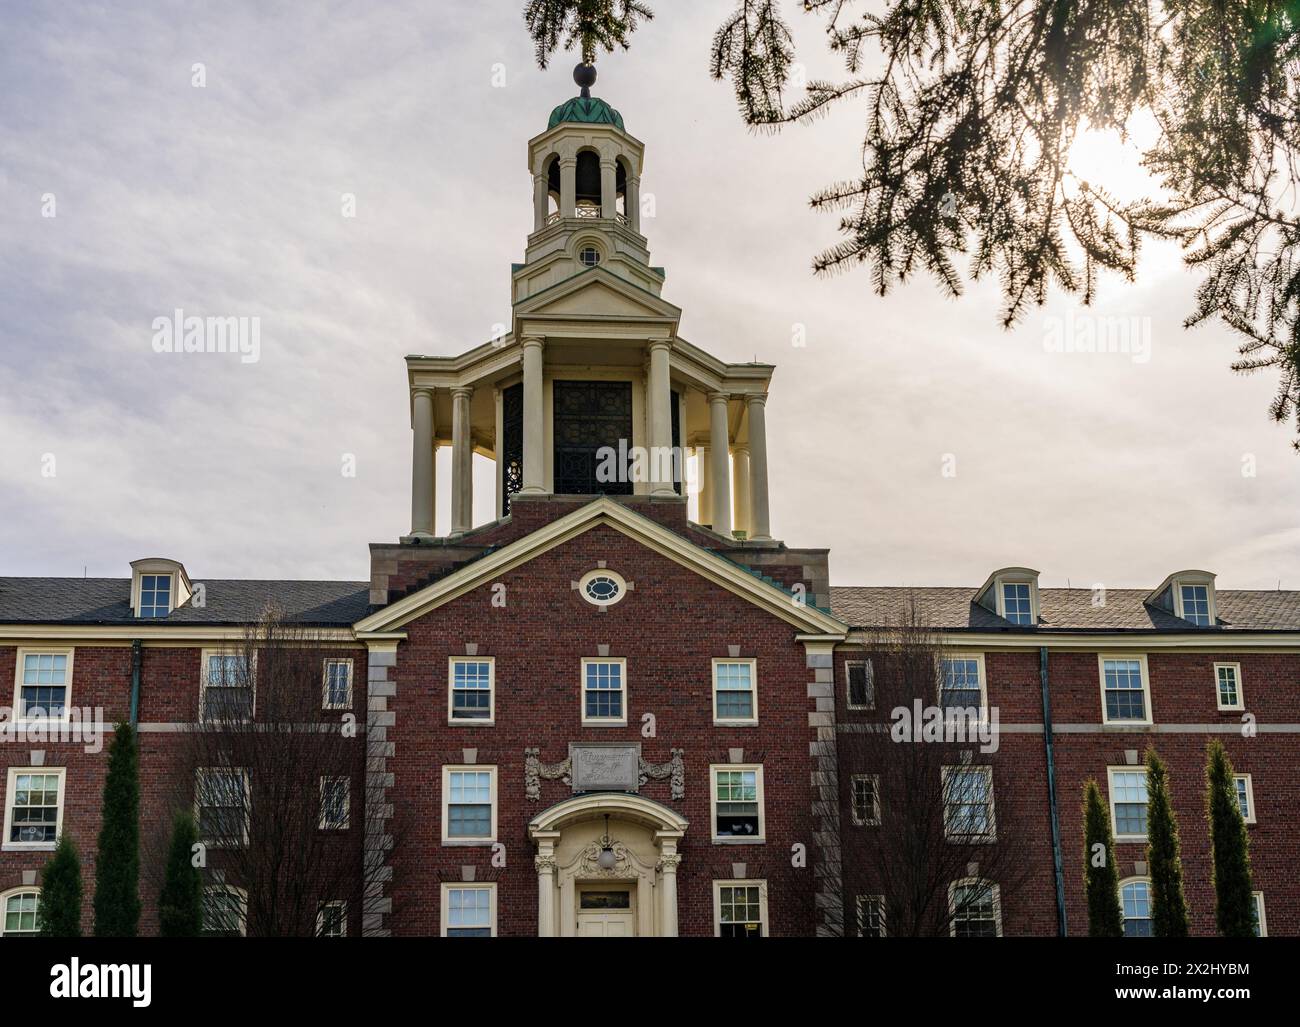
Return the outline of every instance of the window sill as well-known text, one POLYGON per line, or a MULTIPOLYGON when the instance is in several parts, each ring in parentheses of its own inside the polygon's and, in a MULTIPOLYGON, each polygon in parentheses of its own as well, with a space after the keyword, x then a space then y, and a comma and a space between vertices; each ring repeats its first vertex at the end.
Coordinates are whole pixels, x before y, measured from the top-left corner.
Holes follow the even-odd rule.
POLYGON ((759 726, 759 722, 757 719, 745 720, 736 720, 714 719, 713 726, 720 728, 755 728, 759 726))
POLYGON ((455 718, 449 717, 447 722, 449 726, 458 727, 495 727, 495 719, 487 720, 473 720, 461 718, 455 718))
POLYGON ((607 727, 616 728, 629 726, 627 720, 614 721, 612 720, 583 720, 580 725, 585 728, 602 728, 607 727))
POLYGON ((714 837, 711 842, 716 845, 758 845, 767 843, 765 837, 714 837))
POLYGON ((1131 732, 1140 732, 1149 730, 1155 725, 1153 721, 1142 721, 1102 722, 1101 731, 1118 733, 1131 732))
POLYGON ((477 839, 443 838, 441 844, 443 847, 489 847, 497 843, 495 839, 477 839))

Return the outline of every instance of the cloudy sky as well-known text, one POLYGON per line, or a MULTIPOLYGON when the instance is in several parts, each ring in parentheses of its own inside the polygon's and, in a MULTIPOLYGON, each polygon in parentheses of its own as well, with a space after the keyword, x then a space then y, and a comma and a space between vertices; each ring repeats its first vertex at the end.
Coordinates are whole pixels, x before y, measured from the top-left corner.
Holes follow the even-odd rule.
MULTIPOLYGON (((525 140, 544 129, 550 109, 573 93, 570 54, 545 73, 534 67, 517 0, 459 4, 429 1, 50 3, 7 9, 0 59, 0 574, 124 576, 131 558, 174 556, 197 577, 367 578, 369 541, 393 541, 409 527, 410 438, 402 355, 459 353, 508 319, 510 261, 520 260, 532 215, 525 140), (179 308, 192 315, 260 317, 261 358, 154 353, 152 321, 179 308), (341 216, 345 193, 356 195, 356 217, 341 216)), ((997 289, 980 285, 955 302, 923 279, 880 299, 862 272, 814 280, 809 257, 836 240, 833 218, 808 211, 806 197, 859 165, 861 111, 848 105, 813 126, 754 136, 740 124, 729 88, 707 78, 707 41, 731 0, 665 4, 627 53, 601 59, 598 89, 648 148, 643 192, 655 195, 656 215, 643 223, 655 263, 667 266, 665 297, 683 308, 682 336, 722 358, 776 363, 768 415, 774 533, 794 546, 828 546, 836 584, 974 584, 1003 564, 1039 567, 1045 585, 1153 586, 1175 568, 1208 568, 1228 587, 1300 588, 1300 459, 1265 411, 1276 379, 1231 375, 1234 342, 1222 328, 1181 329, 1196 282, 1169 248, 1147 247, 1136 286, 1107 281, 1093 315, 1145 319, 1151 354, 1060 354, 1044 345, 1054 326, 1088 313, 1059 295, 1009 333, 997 326, 997 289)), ((790 9, 810 76, 835 73, 815 19, 790 9)), ((491 464, 483 464, 478 519, 489 517, 491 464)), ((1079 162, 1115 166, 1102 140, 1079 162)))

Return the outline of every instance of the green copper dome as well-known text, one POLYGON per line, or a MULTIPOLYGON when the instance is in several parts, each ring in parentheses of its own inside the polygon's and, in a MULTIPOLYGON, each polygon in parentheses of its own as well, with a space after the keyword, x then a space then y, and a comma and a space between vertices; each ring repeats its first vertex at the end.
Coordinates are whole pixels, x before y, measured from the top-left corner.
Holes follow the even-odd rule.
POLYGON ((624 129, 623 119, 617 110, 600 98, 584 97, 575 97, 556 107, 551 113, 548 124, 548 130, 562 123, 611 124, 621 130, 624 129))

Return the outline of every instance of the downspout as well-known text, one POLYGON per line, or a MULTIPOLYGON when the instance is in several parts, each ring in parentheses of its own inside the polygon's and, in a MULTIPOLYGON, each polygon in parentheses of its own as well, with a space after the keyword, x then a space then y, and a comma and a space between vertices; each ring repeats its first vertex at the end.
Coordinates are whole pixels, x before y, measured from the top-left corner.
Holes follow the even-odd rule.
POLYGON ((1058 936, 1063 937, 1067 936, 1067 927, 1062 856, 1054 760, 1054 744, 1048 669, 1048 649, 1040 646, 1040 671, 1047 784, 1050 814, 1058 926, 1058 936))
POLYGON ((142 641, 138 639, 132 641, 132 662, 130 708, 130 724, 133 730, 137 727, 141 679, 142 641))

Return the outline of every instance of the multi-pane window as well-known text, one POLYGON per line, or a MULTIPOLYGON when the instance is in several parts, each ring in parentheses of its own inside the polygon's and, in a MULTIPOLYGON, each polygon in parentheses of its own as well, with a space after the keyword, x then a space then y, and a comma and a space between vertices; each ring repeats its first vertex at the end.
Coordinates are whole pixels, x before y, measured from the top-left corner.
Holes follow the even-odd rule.
POLYGON ((37 652, 22 650, 20 654, 20 667, 21 673, 18 700, 18 719, 62 719, 67 713, 68 684, 70 667, 70 656, 68 652, 37 652))
POLYGON ((1123 932, 1125 937, 1152 937, 1151 889, 1149 881, 1138 880, 1123 884, 1121 888, 1121 905, 1123 917, 1123 932))
POLYGON ((1211 626, 1209 599, 1209 589, 1207 585, 1199 584, 1197 585, 1181 585, 1180 590, 1183 619, 1199 626, 1211 626))
POLYGON ((999 937, 1001 933, 998 887, 986 881, 967 880, 954 883, 949 891, 949 907, 951 922, 951 932, 954 937, 999 937))
POLYGON ((25 890, 13 892, 5 896, 0 924, 0 936, 35 936, 38 932, 37 915, 40 894, 38 890, 25 890))
POLYGON ((582 721, 588 724, 597 723, 626 724, 625 663, 621 660, 606 660, 584 659, 582 663, 583 681, 583 700, 582 721))
POLYGON ((1265 913, 1263 892, 1256 891, 1252 893, 1252 906, 1253 930, 1256 937, 1267 936, 1267 923, 1265 913))
POLYGON ((253 709, 254 676, 244 654, 216 653, 205 653, 201 719, 206 722, 246 720, 251 718, 253 709))
POLYGON ((350 816, 350 780, 343 776, 321 777, 320 788, 320 818, 319 825, 321 829, 345 829, 349 826, 350 816))
POLYGON ((206 889, 203 902, 202 921, 202 931, 206 936, 237 937, 243 935, 246 929, 246 897, 239 889, 218 886, 206 889))
POLYGON ((1253 792, 1251 774, 1236 774, 1234 778, 1235 791, 1243 820, 1247 823, 1255 823, 1255 814, 1253 802, 1253 792))
POLYGON ((142 574, 140 580, 140 596, 138 610, 138 616, 142 618, 157 618, 166 617, 171 611, 171 586, 172 578, 170 574, 142 574))
POLYGON ((717 722, 752 724, 757 722, 756 703, 755 660, 715 660, 713 665, 714 679, 714 715, 717 722))
POLYGON ((345 901, 338 900, 320 904, 318 911, 316 933, 318 937, 347 937, 347 906, 345 901))
POLYGON ((851 779, 852 815, 855 824, 862 826, 878 825, 880 821, 879 775, 854 775, 851 779))
POLYGON ((763 835, 762 798, 761 794, 762 780, 761 767, 713 767, 715 839, 744 839, 761 840, 763 835))
POLYGON ((983 706, 981 679, 981 660, 974 658, 945 658, 940 661, 940 706, 946 710, 963 709, 982 710, 983 706))
POLYGON ((1002 585, 1004 613, 1004 618, 1013 624, 1022 625, 1033 625, 1034 621, 1031 604, 1031 587, 1029 583, 1021 582, 1007 582, 1002 585))
POLYGON ((755 881, 735 883, 721 883, 717 885, 718 936, 732 938, 759 938, 764 936, 764 915, 761 885, 755 881))
POLYGON ((857 895, 856 900, 857 937, 880 938, 886 937, 885 898, 880 895, 857 895))
POLYGON ((846 663, 847 683, 847 706, 852 709, 871 709, 874 705, 874 685, 871 661, 850 661, 846 663))
POLYGON ((491 886, 444 886, 445 921, 443 926, 445 937, 489 937, 493 934, 492 891, 491 886))
POLYGON ((197 820, 200 838, 207 844, 220 847, 241 845, 247 842, 250 807, 249 773, 244 769, 202 768, 197 772, 196 789, 197 820))
POLYGON ((352 661, 348 659, 325 659, 323 670, 323 709, 350 709, 352 705, 352 661))
POLYGON ((490 841, 495 835, 494 798, 494 768, 444 768, 444 834, 445 840, 478 841, 490 841))
POLYGON ((1144 722, 1148 720, 1144 668, 1142 660, 1130 658, 1103 658, 1101 662, 1104 709, 1104 719, 1106 723, 1127 722, 1144 722))
POLYGON ((995 836, 992 767, 946 767, 942 769, 945 831, 948 837, 966 840, 992 840, 995 836))
POLYGON ((1134 839, 1145 839, 1147 834, 1147 809, 1148 805, 1147 776, 1145 769, 1111 769, 1109 773, 1111 806, 1114 823, 1114 832, 1117 838, 1134 839))
POLYGON ((1244 708, 1240 678, 1240 668, 1238 664, 1232 663, 1216 663, 1214 666, 1216 678, 1217 692, 1217 704, 1219 709, 1239 710, 1244 708))
POLYGON ((61 817, 63 771, 11 769, 8 778, 5 845, 15 847, 52 847, 57 840, 61 817))
POLYGON ((490 723, 493 719, 494 708, 493 693, 493 661, 486 659, 474 659, 452 658, 449 665, 450 697, 449 717, 452 722, 471 722, 490 723))

